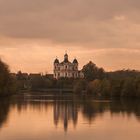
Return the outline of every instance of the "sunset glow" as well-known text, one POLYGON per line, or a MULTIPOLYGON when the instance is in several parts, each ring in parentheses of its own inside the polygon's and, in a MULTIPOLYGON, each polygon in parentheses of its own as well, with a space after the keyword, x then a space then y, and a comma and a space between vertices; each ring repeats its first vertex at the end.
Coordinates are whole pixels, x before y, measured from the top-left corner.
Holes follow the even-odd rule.
POLYGON ((117 1, 107 0, 106 1, 100 0, 73 0, 69 1, 63 0, 39 0, 29 0, 31 1, 23 0, 0 0, 0 57, 9 64, 12 72, 16 72, 21 69, 24 72, 44 72, 52 73, 53 67, 53 62, 56 57, 62 59, 66 49, 72 58, 69 59, 78 58, 80 64, 80 68, 90 60, 106 70, 109 71, 121 69, 135 69, 140 70, 140 65, 139 61, 140 57, 140 42, 139 38, 140 34, 140 19, 139 15, 140 11, 140 2, 137 0, 130 1, 130 0, 117 1))

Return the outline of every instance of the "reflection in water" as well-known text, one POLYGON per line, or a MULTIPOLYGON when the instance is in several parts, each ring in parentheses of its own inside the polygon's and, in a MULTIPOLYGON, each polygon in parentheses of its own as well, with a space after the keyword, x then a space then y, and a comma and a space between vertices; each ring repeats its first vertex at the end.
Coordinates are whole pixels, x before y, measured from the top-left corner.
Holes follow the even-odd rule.
MULTIPOLYGON (((62 97, 56 97, 50 96, 52 97, 42 96, 26 96, 28 95, 21 97, 16 97, 11 99, 7 99, 0 101, 0 127, 4 129, 4 124, 8 124, 8 122, 10 118, 10 113, 14 110, 18 111, 17 112, 16 116, 19 116, 23 111, 25 116, 27 112, 30 113, 31 111, 35 111, 32 113, 37 114, 41 114, 43 111, 47 118, 48 113, 50 115, 49 119, 53 118, 53 123, 56 127, 57 129, 58 125, 63 125, 63 127, 64 131, 68 132, 69 128, 69 124, 74 126, 76 128, 82 122, 78 121, 81 117, 84 118, 89 125, 94 123, 93 122, 99 117, 103 118, 101 117, 107 112, 109 112, 112 118, 117 115, 121 115, 121 117, 126 116, 130 119, 132 115, 139 120, 140 120, 140 101, 138 100, 133 101, 133 102, 129 100, 104 100, 80 99, 76 97, 68 97, 70 96, 62 97)), ((1 140, 1 135, 0 138, 1 140)))
POLYGON ((76 125, 78 117, 78 110, 77 103, 65 101, 62 102, 58 101, 54 101, 54 106, 53 104, 54 108, 54 123, 57 127, 57 125, 59 121, 59 120, 63 121, 64 126, 64 130, 66 131, 68 127, 68 123, 71 119, 73 122, 74 126, 76 125))
POLYGON ((1 98, 0 103, 0 128, 7 122, 8 116, 10 109, 10 100, 9 99, 5 100, 2 100, 1 98))

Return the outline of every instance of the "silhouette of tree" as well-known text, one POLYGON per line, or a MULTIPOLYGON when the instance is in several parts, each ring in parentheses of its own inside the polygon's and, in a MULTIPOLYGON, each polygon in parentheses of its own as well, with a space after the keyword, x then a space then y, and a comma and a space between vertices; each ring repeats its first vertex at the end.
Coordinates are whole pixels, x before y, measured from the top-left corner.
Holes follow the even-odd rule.
POLYGON ((89 81, 91 81, 97 79, 103 79, 105 77, 105 73, 103 68, 98 68, 91 60, 89 63, 84 66, 82 71, 83 71, 85 79, 89 81))
POLYGON ((16 92, 16 83, 12 77, 10 73, 10 71, 8 65, 3 62, 0 60, 0 96, 5 95, 11 94, 16 92))

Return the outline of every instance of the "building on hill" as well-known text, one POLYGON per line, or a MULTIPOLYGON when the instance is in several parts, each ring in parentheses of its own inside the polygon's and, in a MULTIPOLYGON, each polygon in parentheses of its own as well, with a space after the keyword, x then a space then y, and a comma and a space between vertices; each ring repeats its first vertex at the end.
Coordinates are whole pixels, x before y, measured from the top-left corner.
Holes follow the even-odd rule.
POLYGON ((84 78, 84 76, 83 72, 78 70, 78 66, 79 64, 76 58, 72 61, 74 62, 70 62, 68 56, 67 52, 64 56, 64 58, 63 62, 58 62, 60 61, 56 58, 54 62, 54 78, 58 79, 61 78, 84 78))

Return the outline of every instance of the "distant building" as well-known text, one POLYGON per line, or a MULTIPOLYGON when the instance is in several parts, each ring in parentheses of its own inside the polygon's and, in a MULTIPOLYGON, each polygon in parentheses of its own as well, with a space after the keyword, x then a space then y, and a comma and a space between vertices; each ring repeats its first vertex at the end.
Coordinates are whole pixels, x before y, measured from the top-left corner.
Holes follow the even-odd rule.
POLYGON ((20 70, 16 75, 17 80, 28 80, 29 77, 27 76, 29 76, 28 73, 22 73, 20 70))
POLYGON ((31 78, 36 78, 41 77, 41 74, 39 73, 30 73, 29 76, 31 78))
POLYGON ((79 64, 76 58, 75 60, 74 58, 73 62, 70 62, 68 58, 68 54, 67 53, 64 55, 64 59, 63 62, 60 63, 58 59, 56 58, 54 62, 54 78, 58 79, 60 78, 64 78, 62 77, 67 78, 84 78, 84 76, 83 72, 78 70, 78 66, 79 64))

